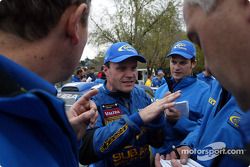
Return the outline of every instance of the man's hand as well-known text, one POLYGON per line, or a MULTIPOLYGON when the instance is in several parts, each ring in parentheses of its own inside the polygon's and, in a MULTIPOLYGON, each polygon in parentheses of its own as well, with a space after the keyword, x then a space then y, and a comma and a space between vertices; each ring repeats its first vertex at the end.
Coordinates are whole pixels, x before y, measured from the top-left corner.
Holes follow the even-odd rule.
POLYGON ((171 122, 177 122, 179 119, 181 115, 180 111, 174 108, 168 108, 170 109, 166 109, 164 112, 167 119, 171 122))
POLYGON ((176 160, 177 158, 177 156, 175 152, 173 151, 169 154, 165 155, 165 156, 163 155, 159 156, 161 155, 157 153, 155 157, 155 167, 162 167, 160 161, 160 159, 169 160, 171 160, 171 163, 173 167, 181 167, 181 166, 186 164, 188 159, 190 155, 191 154, 187 154, 190 152, 191 148, 187 146, 182 146, 177 148, 178 153, 180 156, 180 160, 181 164, 176 160))
POLYGON ((141 110, 140 110, 139 114, 144 123, 146 124, 150 122, 159 116, 163 111, 172 107, 174 107, 174 101, 181 95, 180 91, 177 91, 177 92, 169 94, 169 93, 163 98, 159 100, 158 100, 141 110))
POLYGON ((92 89, 94 90, 91 90, 85 94, 73 104, 73 105, 69 110, 67 113, 68 118, 71 125, 76 133, 78 141, 79 140, 84 136, 87 126, 90 124, 90 126, 94 126, 96 122, 98 115, 97 108, 94 102, 90 100, 92 96, 96 95, 98 92, 98 90, 96 89, 92 89))
MULTIPOLYGON (((190 157, 190 153, 189 155, 191 148, 187 146, 180 146, 182 147, 178 147, 177 150, 178 153, 180 157, 180 160, 181 164, 186 164, 189 157, 190 157)), ((177 159, 177 155, 176 155, 175 151, 172 151, 170 154, 170 158, 171 160, 175 160, 177 159)))

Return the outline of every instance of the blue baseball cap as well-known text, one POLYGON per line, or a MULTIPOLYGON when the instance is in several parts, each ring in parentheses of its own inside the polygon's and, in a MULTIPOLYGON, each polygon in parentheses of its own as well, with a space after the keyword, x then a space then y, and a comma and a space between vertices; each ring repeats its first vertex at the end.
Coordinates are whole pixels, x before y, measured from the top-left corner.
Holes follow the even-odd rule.
POLYGON ((169 57, 176 55, 179 55, 187 59, 193 59, 191 58, 196 57, 196 50, 194 44, 192 42, 185 40, 181 40, 183 41, 176 42, 173 46, 170 53, 166 56, 169 57))
POLYGON ((125 42, 119 42, 112 44, 108 49, 105 54, 104 63, 104 64, 108 62, 118 63, 123 61, 131 57, 135 57, 137 60, 138 61, 143 62, 141 63, 146 63, 146 59, 143 56, 139 55, 137 51, 132 46, 125 42))

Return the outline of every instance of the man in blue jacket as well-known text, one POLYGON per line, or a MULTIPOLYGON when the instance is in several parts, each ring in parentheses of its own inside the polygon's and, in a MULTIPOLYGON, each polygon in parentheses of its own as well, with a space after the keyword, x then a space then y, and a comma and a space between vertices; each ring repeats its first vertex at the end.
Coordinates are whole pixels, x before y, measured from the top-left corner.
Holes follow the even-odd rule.
POLYGON ((151 100, 144 90, 135 85, 137 69, 137 61, 145 63, 146 61, 132 46, 125 42, 116 42, 107 50, 104 61, 104 71, 106 75, 106 81, 102 87, 100 87, 99 92, 93 99, 96 103, 99 114, 95 129, 90 129, 83 138, 83 142, 80 154, 80 162, 87 164, 100 160, 93 166, 100 167, 150 167, 150 159, 149 144, 156 147, 161 145, 163 137, 162 127, 164 126, 164 120, 162 112, 174 104, 169 102, 172 102, 181 94, 178 92, 171 94, 151 104, 151 100))
POLYGON ((2 0, 0 3, 0 77, 1 75, 0 87, 0 167, 19 167, 23 166, 28 167, 78 167, 78 144, 89 123, 94 124, 97 117, 96 106, 90 100, 91 96, 96 94, 97 90, 92 91, 81 98, 70 110, 66 115, 63 102, 55 97, 57 92, 53 84, 68 78, 78 63, 83 49, 87 39, 87 26, 90 1, 86 0, 67 0, 49 1, 31 0, 14 1, 2 0))
POLYGON ((203 104, 207 101, 209 90, 209 86, 204 82, 197 79, 196 76, 192 76, 192 70, 196 64, 195 55, 196 57, 196 51, 194 45, 190 42, 186 40, 176 42, 173 46, 170 53, 168 55, 170 58, 170 70, 172 77, 170 81, 162 86, 156 90, 155 94, 155 98, 159 99, 163 98, 168 91, 175 92, 181 90, 182 94, 180 98, 177 99, 177 101, 188 101, 189 105, 189 115, 185 116, 179 111, 175 109, 171 109, 166 111, 166 116, 167 120, 166 125, 164 128, 165 132, 165 136, 164 145, 159 149, 155 149, 154 152, 162 153, 168 153, 172 150, 172 146, 179 145, 182 140, 191 132, 195 130, 198 125, 199 125, 204 113, 202 113, 203 108, 203 104))
POLYGON ((152 80, 152 87, 159 87, 166 83, 166 81, 164 77, 165 75, 163 71, 162 70, 158 70, 157 72, 157 76, 155 76, 152 80))
MULTIPOLYGON (((250 114, 250 79, 249 75, 250 67, 248 63, 250 60, 249 52, 250 54, 250 39, 249 28, 250 24, 249 19, 249 10, 250 4, 248 0, 241 0, 237 1, 233 0, 220 1, 210 0, 185 0, 184 7, 184 14, 187 30, 187 34, 190 40, 200 46, 204 53, 208 66, 213 74, 226 89, 230 91, 237 101, 240 107, 243 111, 247 111, 241 119, 239 126, 244 136, 245 144, 249 145, 245 147, 249 150, 241 158, 245 160, 250 164, 249 156, 250 146, 250 130, 249 126, 250 114)), ((227 164, 232 164, 229 160, 227 164)))
MULTIPOLYGON (((210 96, 207 102, 205 110, 205 114, 204 118, 200 127, 196 129, 192 132, 182 141, 180 145, 181 147, 177 148, 180 155, 180 159, 182 159, 182 163, 185 164, 188 157, 191 155, 191 158, 199 163, 204 166, 218 166, 222 167, 227 166, 235 166, 240 167, 249 166, 242 161, 238 160, 232 160, 232 156, 238 156, 243 155, 247 152, 244 148, 244 137, 240 130, 240 120, 244 117, 245 113, 240 109, 235 99, 228 91, 221 87, 221 86, 217 80, 214 80, 211 85, 211 89, 210 96)), ((171 154, 172 158, 176 158, 176 155, 173 151, 171 154)), ((157 155, 157 160, 159 163, 159 155, 157 155)), ((174 163, 176 166, 180 166, 180 164, 174 163)), ((155 166, 160 167, 160 165, 158 164, 155 166)))
POLYGON ((205 67, 204 71, 201 72, 197 74, 197 78, 203 81, 209 85, 209 87, 212 83, 214 79, 215 81, 215 79, 208 68, 207 65, 206 60, 205 62, 205 67))

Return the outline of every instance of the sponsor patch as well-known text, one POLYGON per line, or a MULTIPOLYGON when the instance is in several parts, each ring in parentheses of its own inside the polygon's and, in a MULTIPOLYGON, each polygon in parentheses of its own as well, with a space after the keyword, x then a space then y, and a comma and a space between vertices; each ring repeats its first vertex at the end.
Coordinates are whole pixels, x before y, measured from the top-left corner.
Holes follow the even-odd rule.
POLYGON ((118 108, 108 109, 110 110, 105 110, 103 111, 104 115, 105 118, 117 116, 122 114, 121 110, 117 107, 118 108))
POLYGON ((115 104, 106 104, 102 105, 102 108, 105 119, 106 118, 117 116, 122 115, 122 112, 119 108, 117 103, 113 103, 115 104))
POLYGON ((232 126, 235 128, 239 128, 239 124, 241 116, 241 113, 240 113, 236 111, 229 117, 229 118, 227 122, 232 126))
POLYGON ((126 51, 130 51, 136 53, 137 53, 135 49, 131 46, 127 44, 125 45, 124 45, 119 48, 118 49, 119 52, 126 51))
POLYGON ((211 97, 210 97, 208 101, 210 104, 214 106, 216 104, 216 100, 211 97))
POLYGON ((106 126, 109 123, 121 118, 121 117, 123 114, 123 113, 120 109, 117 103, 112 103, 114 104, 106 104, 102 105, 102 110, 104 117, 104 122, 106 126))

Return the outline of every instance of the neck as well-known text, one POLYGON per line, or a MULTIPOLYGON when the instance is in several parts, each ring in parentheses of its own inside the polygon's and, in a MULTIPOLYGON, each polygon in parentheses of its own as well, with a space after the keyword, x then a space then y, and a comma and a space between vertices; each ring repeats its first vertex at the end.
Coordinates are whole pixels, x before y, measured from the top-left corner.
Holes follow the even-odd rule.
MULTIPOLYGON (((57 56, 51 56, 51 46, 54 46, 51 42, 50 40, 40 39, 42 40, 32 41, 27 41, 16 36, 15 35, 0 31, 0 43, 1 45, 0 50, 0 54, 1 54, 15 62, 35 73, 36 73, 43 78, 48 81, 53 83, 57 82, 53 74, 54 71, 57 70, 55 64, 57 61, 53 58, 57 56)), ((53 49, 57 50, 56 48, 53 49)))

